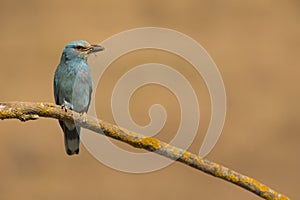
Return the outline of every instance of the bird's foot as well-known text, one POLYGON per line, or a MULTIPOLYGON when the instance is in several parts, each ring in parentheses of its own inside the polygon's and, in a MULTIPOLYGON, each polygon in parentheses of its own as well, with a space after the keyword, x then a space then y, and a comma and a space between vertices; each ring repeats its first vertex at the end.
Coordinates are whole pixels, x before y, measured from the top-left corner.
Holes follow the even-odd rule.
POLYGON ((63 105, 62 104, 61 109, 63 109, 66 113, 68 109, 67 106, 63 105))
POLYGON ((64 100, 64 102, 61 107, 61 108, 65 110, 66 113, 68 109, 73 110, 73 105, 68 102, 64 100))

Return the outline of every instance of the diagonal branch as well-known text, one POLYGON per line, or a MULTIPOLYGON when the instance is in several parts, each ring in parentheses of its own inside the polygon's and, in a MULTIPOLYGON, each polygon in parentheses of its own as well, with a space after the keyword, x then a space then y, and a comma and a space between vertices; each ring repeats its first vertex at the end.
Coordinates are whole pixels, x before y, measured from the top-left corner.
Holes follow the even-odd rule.
POLYGON ((248 177, 216 163, 201 158, 196 155, 182 149, 170 145, 155 138, 141 135, 116 126, 95 118, 77 113, 70 110, 66 111, 59 106, 51 103, 12 102, 8 102, 6 103, 0 103, 0 119, 18 119, 22 121, 33 120, 37 119, 40 117, 53 118, 65 121, 71 121, 75 120, 78 125, 84 128, 86 128, 98 133, 132 145, 133 147, 140 148, 156 153, 176 161, 180 162, 211 175, 232 183, 241 187, 265 199, 283 199, 290 199, 284 195, 279 193, 265 185, 250 177, 248 177))

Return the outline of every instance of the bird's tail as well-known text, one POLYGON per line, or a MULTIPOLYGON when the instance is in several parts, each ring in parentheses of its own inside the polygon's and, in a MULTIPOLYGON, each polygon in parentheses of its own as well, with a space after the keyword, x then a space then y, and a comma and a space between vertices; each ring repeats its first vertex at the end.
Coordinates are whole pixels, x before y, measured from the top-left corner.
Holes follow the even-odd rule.
POLYGON ((80 139, 80 127, 74 127, 74 129, 73 130, 69 130, 65 123, 62 123, 62 127, 64 132, 64 136, 65 148, 67 154, 70 155, 77 154, 79 153, 80 139))

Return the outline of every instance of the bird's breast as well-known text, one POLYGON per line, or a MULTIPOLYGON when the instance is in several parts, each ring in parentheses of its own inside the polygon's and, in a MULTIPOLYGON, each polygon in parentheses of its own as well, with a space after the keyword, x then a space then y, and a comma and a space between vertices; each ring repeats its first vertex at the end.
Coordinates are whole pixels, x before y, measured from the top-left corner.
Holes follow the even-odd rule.
POLYGON ((65 100, 66 101, 73 105, 73 109, 78 112, 86 112, 88 108, 90 102, 90 98, 92 90, 92 80, 90 71, 88 67, 77 66, 75 67, 67 67, 65 68, 63 73, 60 74, 59 81, 60 93, 59 95, 60 103, 65 100))

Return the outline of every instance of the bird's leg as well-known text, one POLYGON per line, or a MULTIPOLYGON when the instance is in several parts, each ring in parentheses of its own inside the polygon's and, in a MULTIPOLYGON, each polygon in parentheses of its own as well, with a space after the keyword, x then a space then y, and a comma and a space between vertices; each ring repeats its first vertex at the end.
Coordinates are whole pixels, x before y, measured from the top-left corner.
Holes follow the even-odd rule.
POLYGON ((63 105, 62 103, 61 108, 65 110, 66 113, 68 109, 73 110, 73 105, 68 102, 65 100, 64 99, 63 105))

